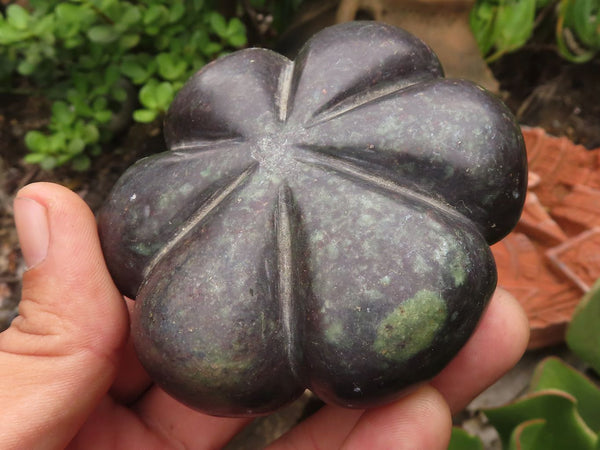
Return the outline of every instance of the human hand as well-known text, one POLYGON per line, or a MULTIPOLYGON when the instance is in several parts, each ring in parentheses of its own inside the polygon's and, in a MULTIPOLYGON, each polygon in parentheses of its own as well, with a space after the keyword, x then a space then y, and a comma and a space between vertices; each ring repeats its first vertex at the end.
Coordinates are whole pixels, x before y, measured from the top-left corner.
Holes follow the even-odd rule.
MULTIPOLYGON (((0 337, 0 402, 3 419, 0 423, 0 449, 73 448, 220 448, 248 423, 249 419, 223 419, 195 412, 173 399, 152 383, 137 360, 129 339, 129 310, 133 302, 124 299, 115 287, 105 266, 92 213, 79 197, 64 187, 47 183, 36 183, 21 189, 15 201, 15 219, 25 261, 29 268, 24 275, 20 314, 0 337)), ((492 300, 475 334, 452 362, 432 381, 393 404, 366 411, 325 406, 274 443, 272 449, 337 448, 380 449, 446 449, 450 434, 452 413, 460 411, 473 398, 514 365, 524 352, 528 337, 527 320, 517 302, 508 293, 498 290, 492 300)))

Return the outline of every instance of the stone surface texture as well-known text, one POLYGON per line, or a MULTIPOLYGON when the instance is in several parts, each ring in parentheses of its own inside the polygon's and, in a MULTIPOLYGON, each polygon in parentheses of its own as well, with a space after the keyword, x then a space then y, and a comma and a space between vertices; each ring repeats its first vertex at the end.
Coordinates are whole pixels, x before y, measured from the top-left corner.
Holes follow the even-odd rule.
POLYGON ((168 152, 139 161, 120 179, 99 215, 99 229, 109 269, 122 292, 137 300, 133 318, 133 337, 141 361, 159 385, 186 404, 215 415, 240 416, 267 413, 294 400, 308 387, 326 402, 361 409, 395 400, 411 385, 433 377, 452 359, 473 331, 496 285, 496 270, 489 246, 509 233, 520 215, 527 184, 526 159, 521 131, 505 105, 473 83, 445 79, 437 58, 422 42, 396 27, 370 22, 354 22, 325 29, 307 43, 293 62, 269 50, 248 48, 211 63, 191 79, 174 101, 164 123, 168 152))

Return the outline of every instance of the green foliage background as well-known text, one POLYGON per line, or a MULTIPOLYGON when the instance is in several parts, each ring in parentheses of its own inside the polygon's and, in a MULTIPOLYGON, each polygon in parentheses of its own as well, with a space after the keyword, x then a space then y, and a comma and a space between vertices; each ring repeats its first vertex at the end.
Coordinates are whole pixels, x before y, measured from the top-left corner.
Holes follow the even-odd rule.
POLYGON ((506 53, 519 49, 531 38, 536 27, 551 26, 555 28, 556 43, 558 51, 565 59, 577 63, 590 61, 600 49, 600 0, 477 0, 470 14, 470 25, 482 53, 491 62, 506 53))
POLYGON ((33 92, 49 98, 52 102, 50 122, 46 130, 30 131, 24 139, 30 152, 25 158, 26 162, 39 164, 46 170, 69 162, 75 169, 84 170, 90 166, 90 157, 100 153, 102 143, 108 141, 131 105, 137 106, 132 115, 137 122, 150 122, 167 109, 175 94, 189 76, 209 61, 246 45, 246 27, 237 17, 227 19, 215 11, 213 2, 200 0, 148 0, 134 1, 112 0, 72 0, 68 1, 30 0, 28 10, 16 4, 9 5, 0 17, 0 88, 8 92, 25 79, 33 92))

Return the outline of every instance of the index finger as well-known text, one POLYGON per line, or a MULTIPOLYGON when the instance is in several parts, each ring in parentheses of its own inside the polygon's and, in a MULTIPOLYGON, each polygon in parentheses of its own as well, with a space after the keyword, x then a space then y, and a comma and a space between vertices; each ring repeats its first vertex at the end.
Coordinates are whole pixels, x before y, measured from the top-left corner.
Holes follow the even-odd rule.
POLYGON ((505 290, 498 288, 493 297, 476 331, 467 343, 443 371, 432 380, 431 385, 441 392, 450 406, 452 413, 459 412, 476 396, 496 381, 517 363, 525 351, 529 338, 529 325, 528 320, 522 308, 516 299, 505 290))

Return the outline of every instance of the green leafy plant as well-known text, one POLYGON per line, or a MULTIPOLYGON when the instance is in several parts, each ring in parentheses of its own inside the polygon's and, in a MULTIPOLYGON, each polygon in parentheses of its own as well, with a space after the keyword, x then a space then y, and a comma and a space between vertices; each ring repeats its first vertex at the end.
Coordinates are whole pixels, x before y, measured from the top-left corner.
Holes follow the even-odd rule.
POLYGON ((574 62, 586 62, 593 58, 596 52, 600 51, 600 1, 596 0, 561 0, 559 7, 559 11, 556 29, 558 47, 561 54, 566 58, 574 62))
POLYGON ((247 44, 245 25, 237 18, 225 19, 208 1, 158 0, 129 1, 119 0, 78 0, 64 1, 30 0, 28 9, 11 3, 0 17, 0 88, 8 92, 18 83, 29 87, 32 94, 42 95, 52 102, 51 115, 47 129, 30 131, 24 139, 30 152, 25 158, 26 162, 39 164, 46 170, 69 162, 75 169, 84 170, 90 165, 90 157, 100 153, 102 143, 107 142, 124 121, 131 117, 138 122, 152 122, 167 109, 175 94, 189 76, 207 62, 247 44))
MULTIPOLYGON (((540 362, 534 372, 528 393, 510 404, 484 411, 490 422, 498 432, 505 450, 561 450, 565 449, 594 450, 600 449, 600 388, 594 381, 556 357, 549 357, 540 362)), ((596 373, 600 375, 600 280, 594 287, 581 301, 567 330, 566 339, 569 348, 592 368, 596 373)), ((458 446, 463 436, 460 431, 454 431, 450 449, 473 448, 477 447, 458 446)))
POLYGON ((477 0, 470 14, 470 25, 480 49, 490 63, 505 54, 521 48, 532 36, 536 27, 545 22, 548 11, 553 10, 552 18, 555 22, 557 46, 559 53, 565 58, 574 62, 584 62, 590 60, 600 49, 600 2, 596 0, 477 0))
POLYGON ((479 438, 468 433, 464 430, 458 427, 453 427, 452 432, 450 443, 447 450, 485 450, 482 442, 479 438))

